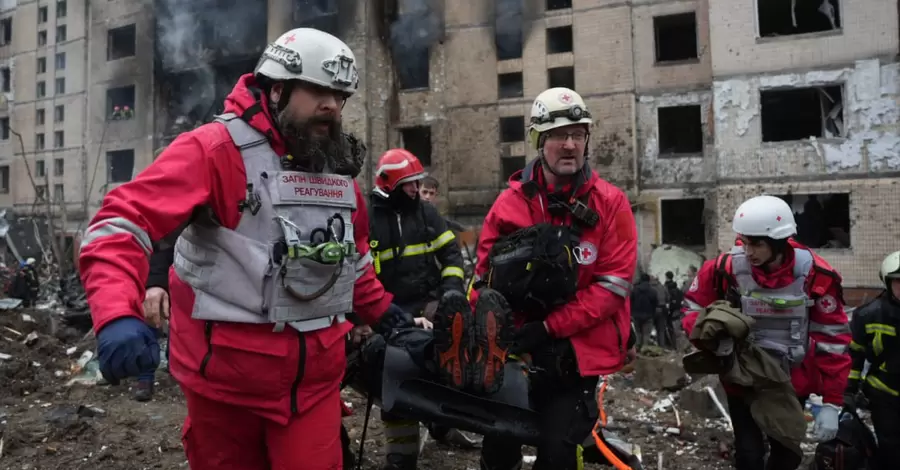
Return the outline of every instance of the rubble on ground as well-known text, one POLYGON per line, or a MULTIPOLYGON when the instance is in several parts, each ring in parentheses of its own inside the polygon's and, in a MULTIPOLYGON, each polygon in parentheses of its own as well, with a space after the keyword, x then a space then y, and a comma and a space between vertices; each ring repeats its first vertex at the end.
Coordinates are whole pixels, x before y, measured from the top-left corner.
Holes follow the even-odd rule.
MULTIPOLYGON (((179 389, 167 372, 157 371, 157 391, 152 402, 138 403, 131 399, 131 380, 114 387, 103 382, 98 370, 93 336, 78 319, 87 311, 79 284, 72 282, 57 299, 44 299, 33 308, 0 308, 0 430, 0 468, 34 469, 47 468, 187 468, 180 439, 185 410, 179 389)), ((709 390, 727 407, 717 378, 686 376, 680 362, 681 354, 649 346, 624 372, 611 377, 602 403, 609 418, 607 428, 641 454, 646 469, 660 468, 686 470, 714 470, 731 468, 731 434, 727 419, 715 404, 709 390)), ((430 439, 424 445, 420 467, 438 470, 478 469, 478 451, 447 448, 430 439)), ((372 415, 367 435, 364 469, 377 470, 383 460, 383 430, 377 410, 372 415)), ((354 441, 360 438, 365 414, 365 398, 348 389, 344 398, 356 409, 353 416, 345 419, 354 441)), ((526 449, 527 462, 533 461, 534 449, 526 449)), ((814 447, 811 442, 804 449, 810 453, 814 447)), ((602 468, 591 464, 588 469, 602 468)))

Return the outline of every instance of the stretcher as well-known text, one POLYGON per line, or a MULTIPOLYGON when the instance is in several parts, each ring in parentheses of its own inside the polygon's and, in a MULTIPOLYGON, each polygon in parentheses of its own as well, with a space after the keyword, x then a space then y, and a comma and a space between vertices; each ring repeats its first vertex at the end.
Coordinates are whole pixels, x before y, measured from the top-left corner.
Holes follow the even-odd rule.
MULTIPOLYGON (((438 382, 435 374, 412 356, 408 349, 376 340, 376 344, 367 346, 371 351, 362 355, 361 367, 380 370, 380 378, 373 374, 357 373, 353 387, 366 394, 386 412, 409 419, 451 427, 487 436, 516 439, 526 445, 536 446, 540 440, 538 415, 530 406, 528 377, 519 361, 510 361, 505 366, 503 387, 491 396, 477 396, 448 387, 438 382)), ((606 385, 605 380, 597 390, 601 417, 580 450, 585 461, 609 465, 620 470, 642 470, 640 459, 631 452, 631 446, 606 430, 606 414, 602 401, 606 385)))

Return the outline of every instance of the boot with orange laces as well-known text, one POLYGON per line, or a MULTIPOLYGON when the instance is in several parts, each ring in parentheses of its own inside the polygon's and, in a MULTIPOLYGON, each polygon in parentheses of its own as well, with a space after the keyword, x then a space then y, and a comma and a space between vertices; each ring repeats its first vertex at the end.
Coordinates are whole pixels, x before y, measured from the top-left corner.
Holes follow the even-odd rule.
POLYGON ((434 319, 434 351, 439 373, 443 383, 459 390, 467 390, 471 385, 469 359, 471 352, 471 342, 474 335, 474 322, 472 310, 466 297, 462 292, 451 290, 443 295, 435 312, 434 319))
POLYGON ((513 327, 511 313, 508 302, 499 292, 489 288, 480 289, 475 309, 475 333, 474 344, 475 350, 470 361, 471 388, 474 393, 484 395, 489 395, 499 391, 503 383, 503 374, 508 350, 513 340, 513 327))

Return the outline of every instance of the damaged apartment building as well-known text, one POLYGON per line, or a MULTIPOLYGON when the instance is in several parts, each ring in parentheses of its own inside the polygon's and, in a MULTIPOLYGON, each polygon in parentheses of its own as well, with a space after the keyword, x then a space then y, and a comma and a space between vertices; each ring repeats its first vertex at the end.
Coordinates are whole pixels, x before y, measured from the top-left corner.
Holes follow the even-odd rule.
POLYGON ((763 193, 781 196, 795 208, 801 240, 820 251, 844 276, 847 289, 877 287, 877 266, 884 254, 898 248, 900 221, 891 202, 900 200, 900 119, 898 115, 898 5, 890 1, 802 0, 636 0, 624 3, 601 0, 378 0, 356 11, 357 30, 345 38, 364 61, 361 91, 344 112, 347 126, 365 138, 374 154, 399 144, 415 152, 444 187, 441 205, 454 217, 478 222, 512 173, 536 155, 527 145, 525 129, 532 98, 549 86, 567 86, 581 93, 596 118, 590 145, 591 163, 603 176, 628 191, 637 215, 642 267, 666 266, 666 261, 652 262, 656 246, 677 246, 690 255, 674 266, 680 271, 731 246, 734 238, 729 222, 741 200, 763 193))
POLYGON ((375 157, 390 147, 403 146, 415 152, 442 186, 440 205, 453 217, 477 225, 512 174, 534 156, 525 131, 533 97, 550 86, 572 87, 584 97, 596 120, 590 143, 590 163, 599 173, 628 192, 637 216, 643 267, 651 265, 655 246, 685 247, 697 260, 714 255, 733 241, 729 220, 741 199, 763 192, 784 196, 796 209, 802 240, 819 249, 844 275, 847 287, 875 287, 877 260, 897 246, 900 221, 889 203, 900 199, 895 177, 900 173, 900 129, 898 125, 898 6, 894 1, 800 0, 407 0, 113 0, 97 2, 86 0, 0 1, 0 208, 23 212, 51 211, 65 233, 78 235, 108 190, 133 177, 178 133, 207 121, 222 109, 222 100, 240 74, 250 72, 266 43, 292 27, 311 26, 331 32, 348 43, 358 58, 362 84, 344 110, 344 127, 367 142, 371 156, 359 182, 370 187, 375 157))
POLYGON ((884 255, 900 248, 899 221, 892 206, 900 199, 900 111, 898 107, 898 7, 896 2, 847 2, 843 0, 725 0, 713 2, 668 2, 649 6, 644 45, 636 41, 638 106, 641 182, 638 210, 644 256, 650 243, 689 246, 711 258, 734 242, 731 220, 738 205, 747 198, 763 193, 781 196, 795 209, 800 241, 816 249, 842 273, 847 289, 878 287, 877 270, 884 255))

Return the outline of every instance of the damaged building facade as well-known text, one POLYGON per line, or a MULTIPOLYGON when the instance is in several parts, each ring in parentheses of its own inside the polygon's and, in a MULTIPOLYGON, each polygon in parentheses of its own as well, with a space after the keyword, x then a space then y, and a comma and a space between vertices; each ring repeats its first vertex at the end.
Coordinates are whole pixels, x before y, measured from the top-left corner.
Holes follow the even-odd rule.
POLYGON ((395 145, 415 151, 444 188, 441 204, 454 217, 475 221, 486 212, 510 174, 536 155, 527 145, 524 129, 532 98, 549 86, 569 86, 583 95, 596 118, 591 141, 591 163, 603 176, 625 189, 633 200, 641 243, 641 264, 648 267, 655 246, 677 245, 711 258, 733 243, 730 221, 739 202, 761 192, 783 196, 795 209, 802 241, 816 248, 844 274, 846 287, 877 287, 877 264, 883 256, 898 247, 898 220, 890 202, 898 199, 897 173, 900 168, 900 121, 898 117, 898 7, 896 2, 848 2, 841 0, 636 0, 624 3, 605 0, 457 0, 387 0, 370 2, 355 12, 357 29, 345 37, 363 61, 361 93, 345 109, 347 126, 366 139, 375 154, 395 145))
POLYGON ((898 119, 898 8, 896 2, 848 2, 844 0, 634 0, 627 2, 604 0, 259 0, 236 1, 118 0, 91 2, 85 0, 0 1, 0 207, 20 212, 52 211, 67 233, 82 231, 106 192, 143 169, 174 136, 220 113, 223 98, 239 75, 251 71, 264 44, 291 27, 314 26, 345 39, 359 58, 361 88, 344 110, 346 128, 364 139, 372 155, 359 183, 371 186, 374 158, 389 147, 404 146, 417 154, 442 185, 441 206, 456 218, 477 224, 510 176, 536 154, 527 144, 525 129, 532 98, 549 86, 568 86, 583 95, 596 119, 590 145, 591 163, 603 176, 628 191, 637 215, 642 264, 649 265, 654 246, 676 245, 710 257, 731 245, 730 217, 742 199, 763 192, 785 196, 796 209, 803 240, 816 247, 844 274, 848 287, 877 285, 876 262, 897 245, 898 221, 889 203, 899 198, 900 150, 898 119))
POLYGON ((34 1, 0 0, 0 208, 13 215, 52 214, 56 234, 65 234, 70 241, 83 231, 108 191, 128 180, 152 162, 156 154, 179 132, 196 126, 222 111, 222 101, 240 75, 251 71, 267 41, 279 35, 284 22, 302 24, 310 2, 303 0, 261 0, 243 1, 198 0, 186 1, 164 0, 42 0, 34 1))
MULTIPOLYGON (((711 258, 735 241, 730 222, 736 208, 744 199, 763 193, 781 196, 793 206, 799 227, 798 238, 821 253, 844 276, 845 288, 878 287, 877 269, 884 255, 900 247, 895 203, 900 199, 900 111, 898 107, 898 4, 889 2, 852 3, 839 0, 755 1, 727 0, 696 4, 696 14, 710 19, 698 27, 700 63, 673 65, 705 78, 692 84, 672 83, 653 91, 638 86, 641 186, 638 210, 643 245, 661 243, 693 246, 711 258)), ((657 70, 672 66, 656 63, 657 70)), ((681 9, 693 9, 682 2, 681 9)))

